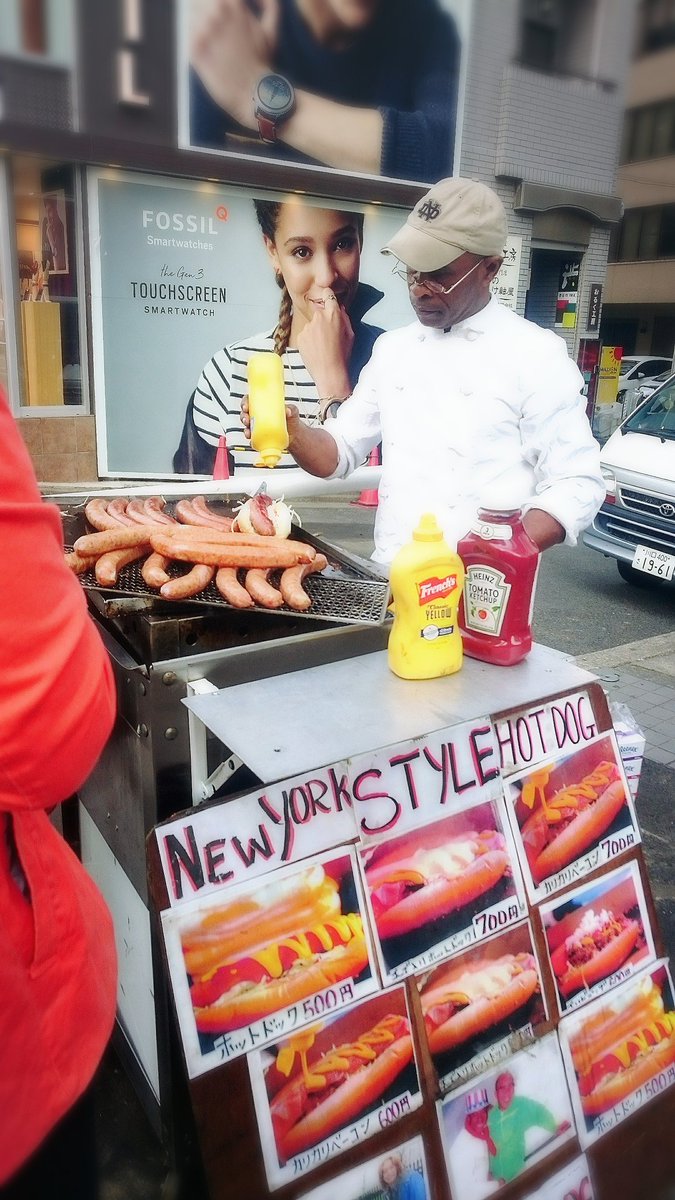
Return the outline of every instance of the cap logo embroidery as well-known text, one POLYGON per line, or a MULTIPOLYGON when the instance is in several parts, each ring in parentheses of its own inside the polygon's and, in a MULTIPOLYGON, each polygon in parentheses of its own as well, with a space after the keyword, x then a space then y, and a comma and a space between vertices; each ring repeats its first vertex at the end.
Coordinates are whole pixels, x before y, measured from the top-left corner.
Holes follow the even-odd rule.
POLYGON ((427 221, 435 220, 440 215, 441 209, 440 204, 432 199, 427 199, 420 206, 417 211, 417 215, 427 221))

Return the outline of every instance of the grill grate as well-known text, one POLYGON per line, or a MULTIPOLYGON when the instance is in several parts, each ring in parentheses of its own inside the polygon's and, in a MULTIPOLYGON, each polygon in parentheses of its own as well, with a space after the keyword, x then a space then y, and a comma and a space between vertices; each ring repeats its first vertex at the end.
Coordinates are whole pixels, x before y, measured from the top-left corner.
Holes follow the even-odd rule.
MULTIPOLYGON (((312 607, 305 612, 299 612, 285 605, 273 610, 255 606, 244 611, 252 613, 257 611, 272 615, 276 613, 317 620, 349 624, 380 624, 385 619, 389 596, 389 588, 386 580, 368 577, 364 571, 361 575, 351 563, 346 568, 328 555, 329 565, 321 575, 310 575, 302 584, 312 600, 312 607)), ((122 569, 114 589, 101 588, 91 570, 79 576, 82 585, 85 589, 154 599, 160 607, 171 603, 175 608, 176 602, 164 600, 156 590, 148 587, 142 576, 139 563, 133 563, 122 569)), ((179 603, 232 609, 216 588, 214 582, 196 596, 179 603)), ((175 577, 187 572, 172 562, 167 573, 175 577)), ((280 575, 279 571, 270 573, 270 581, 277 584, 280 575)), ((239 572, 239 580, 243 583, 244 572, 239 572)))

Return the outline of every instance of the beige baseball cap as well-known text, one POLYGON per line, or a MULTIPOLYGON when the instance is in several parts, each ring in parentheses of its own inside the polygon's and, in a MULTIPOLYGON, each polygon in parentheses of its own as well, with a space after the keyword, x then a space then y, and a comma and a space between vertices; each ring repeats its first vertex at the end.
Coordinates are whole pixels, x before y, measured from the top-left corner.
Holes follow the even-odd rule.
POLYGON ((382 254, 392 254, 412 270, 426 272, 434 271, 448 265, 466 251, 482 256, 503 256, 507 234, 506 215, 501 201, 495 192, 480 182, 457 177, 442 180, 435 184, 417 204, 402 227, 382 250, 382 254))

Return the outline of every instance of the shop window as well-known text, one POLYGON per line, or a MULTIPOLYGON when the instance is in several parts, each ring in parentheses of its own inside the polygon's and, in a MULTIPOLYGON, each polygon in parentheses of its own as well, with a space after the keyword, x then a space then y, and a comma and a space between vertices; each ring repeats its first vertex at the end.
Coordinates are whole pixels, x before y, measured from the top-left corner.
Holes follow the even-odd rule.
POLYGON ((81 412, 84 404, 80 324, 80 303, 78 277, 79 247, 79 224, 76 218, 75 173, 73 167, 55 165, 30 159, 18 158, 13 162, 14 200, 20 327, 17 331, 17 345, 23 384, 21 396, 22 407, 81 412))
POLYGON ((675 154, 675 99, 643 107, 631 111, 626 115, 621 155, 621 162, 641 161, 675 154))
POLYGON ((558 0, 525 0, 523 7, 520 59, 523 65, 544 71, 551 71, 557 66, 557 51, 561 18, 561 10, 558 0))
POLYGON ((642 53, 658 50, 675 44, 675 0, 643 0, 641 15, 641 28, 640 45, 642 53))
POLYGON ((675 258, 675 204, 656 207, 630 210, 624 216, 617 236, 610 248, 610 261, 648 261, 675 258))

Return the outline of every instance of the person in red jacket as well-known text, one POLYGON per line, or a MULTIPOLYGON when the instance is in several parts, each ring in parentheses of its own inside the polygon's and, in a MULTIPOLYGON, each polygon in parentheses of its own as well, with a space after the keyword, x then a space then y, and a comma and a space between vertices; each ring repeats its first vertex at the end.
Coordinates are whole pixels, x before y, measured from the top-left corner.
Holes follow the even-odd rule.
POLYGON ((0 1196, 89 1198, 95 1195, 95 1181, 84 1182, 93 1139, 80 1136, 65 1147, 111 1033, 115 1012, 117 963, 111 918, 102 897, 78 859, 48 819, 49 810, 72 795, 91 771, 111 731, 115 712, 114 685, 108 657, 88 612, 81 585, 64 564, 60 516, 56 507, 41 500, 31 463, 4 396, 0 396, 0 1196))

